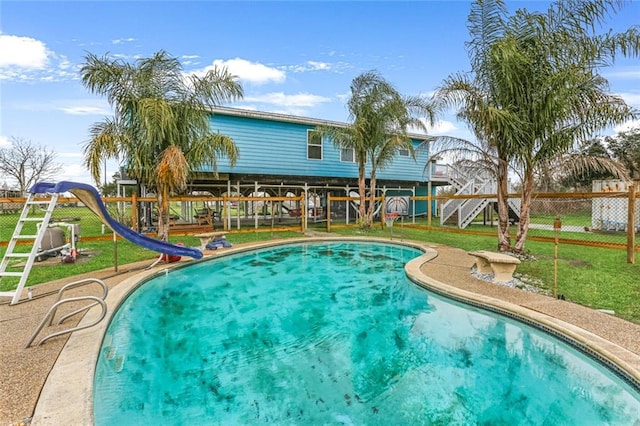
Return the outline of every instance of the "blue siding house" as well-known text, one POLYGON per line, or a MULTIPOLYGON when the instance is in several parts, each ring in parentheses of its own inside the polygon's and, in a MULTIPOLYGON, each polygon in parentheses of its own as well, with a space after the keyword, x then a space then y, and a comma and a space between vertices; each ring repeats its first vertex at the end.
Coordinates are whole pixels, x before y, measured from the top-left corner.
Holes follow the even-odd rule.
MULTIPOLYGON (((212 110, 211 126, 213 130, 231 137, 239 150, 239 159, 232 168, 227 159, 220 159, 216 166, 217 176, 212 167, 202 169, 193 179, 194 189, 201 186, 218 193, 230 192, 245 195, 258 191, 274 195, 283 194, 282 190, 295 193, 312 192, 322 197, 329 193, 338 196, 345 196, 357 190, 358 169, 353 151, 338 148, 329 140, 323 139, 315 129, 321 125, 325 126, 344 127, 345 123, 326 121, 317 119, 223 107, 212 110)), ((425 167, 429 161, 428 142, 432 137, 425 135, 411 134, 416 151, 416 161, 407 153, 399 153, 391 165, 377 172, 377 190, 388 197, 397 196, 426 195, 431 186, 429 182, 429 168, 425 167)), ((414 204, 405 214, 425 214, 426 202, 414 204)))

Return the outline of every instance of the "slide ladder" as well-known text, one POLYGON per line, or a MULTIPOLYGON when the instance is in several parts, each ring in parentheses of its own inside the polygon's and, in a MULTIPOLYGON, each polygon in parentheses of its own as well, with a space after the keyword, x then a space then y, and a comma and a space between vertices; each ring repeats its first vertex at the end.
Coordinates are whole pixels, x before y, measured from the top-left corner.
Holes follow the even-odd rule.
POLYGON ((38 194, 33 193, 29 193, 28 197, 0 265, 0 281, 5 277, 16 277, 20 279, 16 290, 10 291, 0 292, 0 297, 12 297, 11 304, 17 303, 20 299, 23 290, 34 262, 40 250, 42 240, 49 224, 52 213, 55 208, 59 194, 55 193, 51 194, 51 198, 47 200, 36 200, 38 194), (15 251, 18 241, 31 241, 31 250, 28 252, 15 251), (20 270, 8 271, 10 261, 22 258, 26 262, 20 267, 11 267, 20 270), (25 228, 26 223, 31 223, 35 226, 28 226, 25 228), (46 205, 46 209, 41 208, 46 205))

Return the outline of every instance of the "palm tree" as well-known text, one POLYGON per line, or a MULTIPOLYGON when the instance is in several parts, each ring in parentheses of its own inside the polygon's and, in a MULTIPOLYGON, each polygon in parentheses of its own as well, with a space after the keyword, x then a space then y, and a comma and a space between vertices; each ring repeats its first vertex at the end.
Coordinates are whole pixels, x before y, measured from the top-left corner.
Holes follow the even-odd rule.
POLYGON ((544 192, 560 192, 572 187, 576 191, 590 190, 593 180, 600 180, 614 178, 625 180, 629 179, 629 173, 623 163, 611 157, 601 139, 592 139, 581 144, 578 148, 562 154, 539 167, 536 172, 536 190, 544 192))
MULTIPOLYGON (((389 85, 388 92, 388 98, 382 104, 379 111, 379 124, 383 131, 379 138, 372 138, 367 150, 370 163, 370 186, 371 200, 368 207, 368 217, 370 221, 374 214, 375 202, 377 171, 382 170, 389 166, 397 155, 403 150, 409 152, 410 157, 415 160, 415 150, 412 139, 408 135, 409 128, 426 131, 425 123, 418 117, 425 116, 430 124, 434 123, 435 112, 432 105, 420 97, 403 97, 398 94, 393 87, 389 85)), ((425 138, 426 141, 433 138, 425 138)))
POLYGON ((458 115, 466 120, 478 139, 496 150, 499 212, 499 250, 523 251, 529 224, 529 213, 536 171, 558 156, 568 152, 600 130, 635 117, 634 112, 618 97, 609 94, 606 80, 597 73, 599 68, 606 65, 620 53, 637 55, 640 51, 640 35, 634 27, 623 33, 598 35, 593 29, 610 14, 617 12, 624 2, 600 0, 584 1, 559 1, 551 5, 546 13, 519 10, 509 19, 503 2, 499 0, 476 0, 469 16, 469 26, 472 38, 468 44, 473 76, 458 75, 450 76, 436 94, 442 105, 456 105, 462 107, 458 115), (511 247, 508 235, 506 188, 509 164, 519 170, 522 178, 521 213, 515 245, 511 247))
POLYGON ((95 181, 100 182, 100 169, 106 157, 123 161, 128 175, 155 191, 158 202, 158 238, 168 240, 169 194, 186 188, 189 173, 209 164, 215 172, 217 158, 227 157, 232 166, 240 153, 230 137, 212 132, 210 127, 211 107, 243 97, 243 91, 241 86, 226 68, 214 68, 201 77, 185 74, 179 61, 162 50, 149 58, 139 59, 133 64, 105 56, 87 55, 81 70, 82 83, 90 92, 106 96, 114 111, 114 116, 91 126, 90 139, 84 148, 85 162, 95 181))
POLYGON ((630 176, 634 179, 640 179, 640 126, 626 131, 621 132, 616 135, 617 136, 605 138, 608 148, 616 159, 617 159, 624 164, 630 176))
POLYGON ((368 71, 356 77, 351 84, 351 95, 347 104, 351 123, 343 128, 321 128, 320 131, 331 138, 334 144, 341 149, 353 149, 358 166, 359 220, 360 227, 367 228, 371 226, 374 212, 377 170, 386 168, 401 150, 407 150, 415 158, 413 143, 408 135, 409 128, 425 129, 424 123, 418 118, 422 113, 433 123, 433 111, 430 104, 420 97, 403 97, 394 86, 375 71, 368 71), (366 164, 370 164, 370 201, 366 209, 366 164))

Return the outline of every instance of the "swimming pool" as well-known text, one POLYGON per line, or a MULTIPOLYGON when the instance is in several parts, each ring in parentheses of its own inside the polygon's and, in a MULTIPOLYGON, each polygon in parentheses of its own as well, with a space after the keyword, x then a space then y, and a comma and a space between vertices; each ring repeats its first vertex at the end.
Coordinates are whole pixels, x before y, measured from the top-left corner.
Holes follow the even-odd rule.
POLYGON ((537 330, 494 314, 453 302, 419 288, 407 279, 402 266, 422 252, 402 245, 354 242, 293 244, 233 255, 180 269, 146 282, 123 303, 110 323, 99 355, 94 382, 94 416, 96 424, 249 424, 266 422, 280 424, 555 424, 632 424, 640 415, 640 401, 637 392, 611 372, 560 341, 537 330))

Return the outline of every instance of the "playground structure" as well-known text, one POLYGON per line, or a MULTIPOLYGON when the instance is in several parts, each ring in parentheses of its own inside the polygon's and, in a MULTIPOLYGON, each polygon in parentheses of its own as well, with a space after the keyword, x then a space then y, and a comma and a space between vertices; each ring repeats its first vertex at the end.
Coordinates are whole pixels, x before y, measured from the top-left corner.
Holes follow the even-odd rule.
MULTIPOLYGON (((125 239, 144 248, 155 251, 167 256, 186 256, 198 259, 204 255, 199 249, 181 246, 154 239, 135 231, 115 220, 110 216, 97 191, 93 186, 76 182, 63 181, 56 183, 39 182, 31 188, 16 227, 0 264, 0 280, 4 277, 18 277, 19 281, 16 290, 0 292, 0 297, 12 297, 11 304, 17 303, 20 299, 24 287, 34 262, 37 258, 43 254, 42 246, 45 235, 49 229, 50 220, 60 194, 70 192, 95 214, 99 217, 101 221, 113 231, 125 239), (23 258, 25 262, 20 271, 7 271, 11 260, 23 258), (15 251, 18 241, 24 241, 31 244, 31 250, 27 252, 15 251), (24 233, 31 228, 23 226, 28 223, 35 224, 36 228, 36 234, 24 233), (51 195, 45 201, 38 195, 51 195)), ((75 236, 72 231, 72 246, 75 251, 75 236)), ((19 266, 12 269, 20 269, 19 266)))

